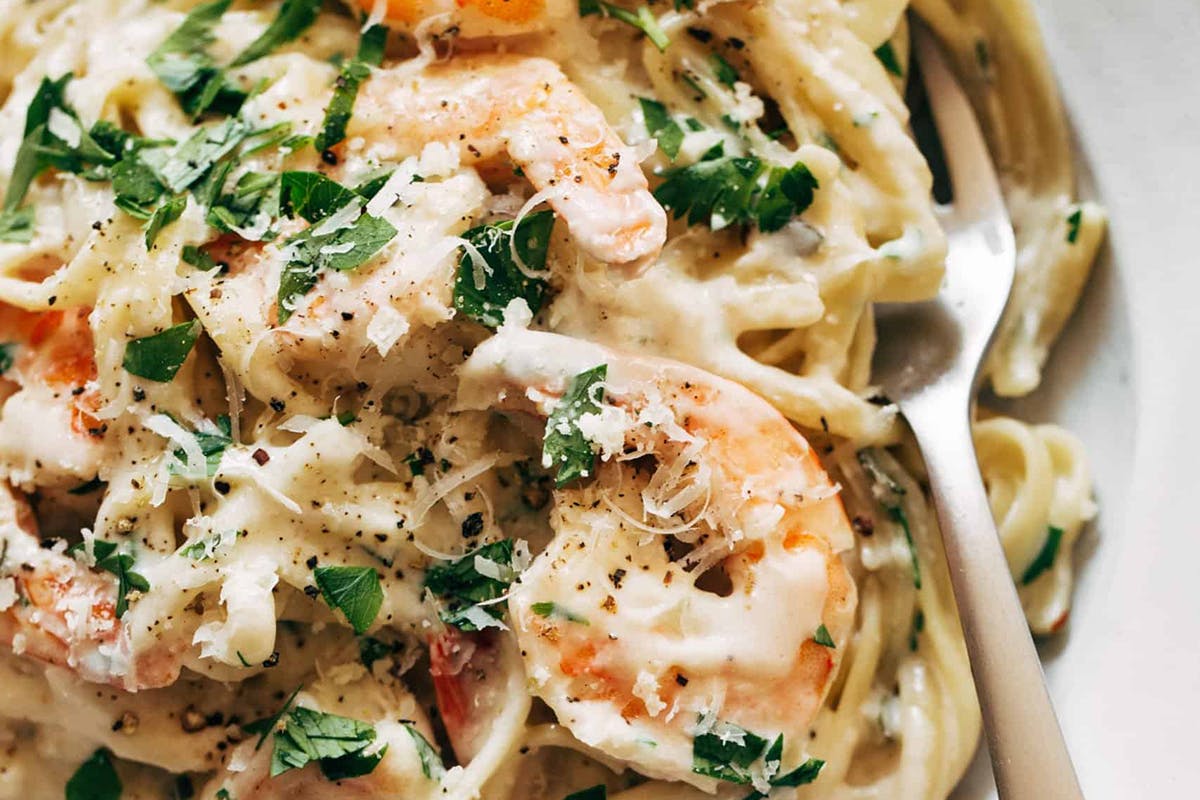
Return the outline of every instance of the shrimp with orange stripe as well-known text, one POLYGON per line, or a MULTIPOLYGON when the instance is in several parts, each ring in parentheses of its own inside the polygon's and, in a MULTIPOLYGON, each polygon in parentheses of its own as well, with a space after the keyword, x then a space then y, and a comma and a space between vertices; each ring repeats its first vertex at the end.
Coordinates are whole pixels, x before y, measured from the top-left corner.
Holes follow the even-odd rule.
POLYGON ((546 30, 554 19, 576 11, 575 3, 562 0, 354 0, 362 10, 374 16, 382 12, 384 21, 392 27, 414 33, 425 23, 437 23, 444 30, 453 29, 458 36, 469 38, 505 36, 546 30))
POLYGON ((551 521, 556 535, 515 585, 508 608, 531 686, 581 742, 652 777, 684 781, 712 792, 717 779, 693 771, 693 740, 720 720, 771 740, 784 735, 784 764, 800 756, 809 728, 831 685, 854 622, 857 590, 840 554, 853 546, 853 534, 834 485, 803 436, 765 401, 739 385, 680 363, 622 353, 554 334, 505 329, 476 349, 461 371, 459 402, 466 409, 495 409, 539 433, 554 413, 545 435, 580 433, 599 455, 594 471, 556 491, 551 521), (556 413, 577 376, 603 364, 607 373, 591 387, 591 405, 570 424, 556 413))
POLYGON ((18 483, 35 482, 40 486, 72 486, 95 477, 105 448, 106 424, 97 415, 103 400, 92 384, 97 374, 88 308, 31 312, 0 303, 0 345, 3 349, 6 367, 0 377, 0 396, 5 404, 0 419, 0 464, 11 480, 18 483))
POLYGON ((112 573, 89 567, 76 557, 42 545, 36 519, 24 497, 0 482, 0 644, 8 645, 19 655, 69 669, 85 680, 116 686, 132 691, 169 685, 177 679, 182 665, 180 655, 186 642, 153 647, 134 656, 128 633, 118 613, 119 578, 112 573))

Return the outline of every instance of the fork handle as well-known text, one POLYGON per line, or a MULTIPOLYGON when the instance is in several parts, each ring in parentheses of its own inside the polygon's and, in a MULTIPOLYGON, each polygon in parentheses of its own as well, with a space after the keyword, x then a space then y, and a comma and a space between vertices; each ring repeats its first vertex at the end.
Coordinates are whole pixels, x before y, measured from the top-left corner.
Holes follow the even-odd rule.
POLYGON ((934 403, 942 415, 926 414, 924 419, 908 418, 924 456, 975 684, 982 711, 992 767, 1000 797, 1006 800, 1078 800, 1083 796, 1044 681, 1041 665, 1006 561, 981 478, 967 414, 946 415, 947 405, 934 403))

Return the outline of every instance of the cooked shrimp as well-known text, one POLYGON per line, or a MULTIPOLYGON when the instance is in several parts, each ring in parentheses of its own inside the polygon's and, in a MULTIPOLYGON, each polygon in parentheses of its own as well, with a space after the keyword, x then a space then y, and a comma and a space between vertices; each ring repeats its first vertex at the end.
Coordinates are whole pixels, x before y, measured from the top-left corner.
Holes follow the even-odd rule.
POLYGON ((87 569, 72 557, 40 546, 36 521, 28 505, 4 484, 0 483, 0 616, 0 643, 11 646, 15 653, 71 669, 87 681, 116 685, 131 691, 168 685, 178 677, 181 663, 168 648, 156 648, 132 658, 128 635, 116 613, 117 578, 107 573, 87 569))
POLYGON ((553 334, 505 330, 478 348, 463 368, 459 400, 466 409, 493 408, 544 419, 559 403, 572 376, 606 363, 602 410, 582 416, 577 424, 603 458, 594 476, 556 492, 552 522, 557 535, 525 573, 508 604, 533 689, 581 741, 654 777, 686 781, 711 792, 717 781, 692 771, 693 738, 719 719, 767 738, 785 735, 785 767, 797 756, 833 679, 854 618, 857 591, 839 553, 852 546, 853 535, 836 490, 806 440, 769 404, 739 385, 676 362, 625 354, 553 334))
POLYGON ((575 4, 557 0, 355 0, 362 9, 371 15, 382 2, 386 7, 385 20, 392 26, 412 32, 428 19, 444 30, 453 28, 458 35, 467 38, 519 34, 548 28, 551 18, 575 11, 575 4))
POLYGON ((12 359, 12 366, 0 376, 0 384, 4 384, 4 407, 0 419, 0 465, 16 483, 36 482, 41 486, 72 486, 96 476, 107 426, 95 415, 102 402, 98 393, 90 384, 96 377, 92 335, 88 323, 89 308, 79 308, 59 311, 29 312, 0 303, 0 340, 12 359))
POLYGON ((417 75, 398 69, 379 71, 366 85, 347 133, 370 142, 373 155, 385 159, 417 153, 428 142, 442 142, 458 149, 463 164, 478 164, 506 154, 561 216, 580 247, 599 261, 638 269, 655 260, 666 238, 666 214, 649 190, 635 150, 625 144, 609 126, 600 110, 572 85, 553 61, 523 56, 483 55, 458 57, 429 67, 417 75))

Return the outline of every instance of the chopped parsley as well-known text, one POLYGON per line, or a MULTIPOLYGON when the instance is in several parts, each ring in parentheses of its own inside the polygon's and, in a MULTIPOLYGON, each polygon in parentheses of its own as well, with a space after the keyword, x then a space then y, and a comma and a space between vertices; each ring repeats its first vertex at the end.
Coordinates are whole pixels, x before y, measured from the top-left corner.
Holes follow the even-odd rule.
MULTIPOLYGON (((212 477, 217 471, 224 452, 233 442, 231 428, 231 422, 229 416, 223 414, 218 416, 212 428, 205 430, 195 430, 192 434, 205 460, 205 477, 212 477)), ((173 456, 182 464, 187 464, 186 452, 182 447, 173 451, 173 456)), ((174 474, 181 474, 173 464, 169 469, 174 474)))
POLYGON ((466 631, 476 631, 488 627, 504 627, 501 621, 504 611, 503 604, 495 603, 484 606, 478 605, 502 597, 517 576, 513 566, 513 540, 506 539, 484 545, 456 560, 430 566, 425 574, 424 585, 432 594, 446 601, 446 605, 439 610, 439 616, 445 623, 466 631))
POLYGON ((707 224, 712 230, 720 230, 732 224, 755 225, 765 233, 780 229, 795 216, 804 212, 811 205, 818 182, 805 165, 799 162, 790 167, 771 166, 755 156, 725 157, 719 144, 695 164, 671 169, 663 173, 663 181, 654 193, 657 200, 678 219, 686 215, 688 225, 707 224))
POLYGON ((561 619, 570 622, 586 625, 590 624, 587 619, 581 616, 560 604, 550 601, 545 601, 541 602, 536 602, 531 605, 531 610, 539 616, 550 619, 561 619))
POLYGON ((599 15, 613 18, 642 31, 660 52, 665 50, 670 40, 659 24, 656 16, 650 10, 648 6, 639 6, 636 12, 624 8, 601 0, 578 0, 579 16, 599 15))
POLYGON ((376 661, 389 657, 400 649, 398 644, 384 641, 371 636, 363 636, 358 640, 360 661, 369 672, 376 661))
POLYGON ((373 771, 385 754, 387 746, 372 754, 364 753, 377 737, 374 727, 358 720, 296 706, 281 718, 283 729, 274 731, 274 742, 270 770, 271 778, 291 770, 301 768, 316 761, 327 780, 339 780, 366 775, 373 771))
MULTIPOLYGON (((270 229, 271 223, 279 215, 281 186, 279 175, 251 171, 240 176, 231 193, 223 192, 209 204, 207 222, 220 231, 237 233, 241 238, 251 241, 261 241, 275 236, 270 229)), ((232 164, 227 164, 226 169, 220 171, 221 179, 215 188, 219 191, 232 164)))
POLYGON ((265 56, 278 47, 296 39, 306 31, 317 19, 323 0, 284 0, 277 16, 263 33, 234 59, 231 66, 242 66, 265 56))
MULTIPOLYGON (((784 736, 779 735, 771 742, 732 723, 717 721, 708 732, 696 735, 693 744, 693 772, 727 782, 744 785, 765 783, 772 787, 793 787, 811 783, 818 775, 825 762, 818 759, 809 759, 788 773, 780 775, 784 736)), ((758 800, 768 795, 755 790, 744 800, 758 800)))
POLYGON ((186 208, 188 198, 183 194, 178 194, 167 199, 156 207, 149 220, 145 232, 145 244, 148 250, 153 247, 158 235, 163 228, 175 221, 180 217, 186 208))
POLYGON ((35 222, 35 212, 30 206, 6 210, 0 208, 0 242, 21 243, 29 243, 32 239, 35 222))
POLYGON ((157 382, 171 382, 190 353, 201 330, 201 324, 197 319, 170 327, 159 333, 129 341, 122 361, 124 369, 133 375, 157 382))
POLYGON ((8 342, 6 343, 0 343, 0 375, 2 375, 12 368, 15 361, 14 352, 17 346, 16 343, 8 342))
POLYGON ((425 467, 435 463, 435 458, 432 452, 426 447, 422 447, 407 456, 404 460, 406 464, 409 468, 413 477, 422 476, 425 472, 425 467))
POLYGON ((282 273, 277 298, 279 322, 284 322, 295 309, 296 302, 315 286, 320 271, 327 269, 342 271, 354 269, 374 256, 397 234, 396 229, 384 219, 361 212, 366 199, 317 172, 284 172, 281 181, 280 207, 284 214, 303 217, 311 226, 286 240, 284 252, 288 260, 282 273))
POLYGON ((240 531, 234 530, 225 530, 211 533, 192 542, 186 544, 179 549, 178 553, 194 561, 207 561, 215 559, 219 555, 223 555, 223 551, 227 551, 236 541, 240 531))
POLYGON ((813 637, 813 641, 817 644, 829 648, 836 648, 836 644, 824 623, 821 623, 818 627, 813 637))
POLYGON ((884 67, 887 72, 897 77, 903 77, 904 73, 892 43, 889 39, 874 50, 874 54, 884 67))
POLYGON ((740 79, 738 72, 725 58, 718 53, 714 52, 710 54, 709 61, 715 76, 720 83, 732 89, 740 79))
POLYGON ((1062 528, 1054 526, 1048 526, 1047 537, 1041 549, 1021 577, 1021 585, 1028 585, 1034 581, 1052 566, 1057 555, 1064 532, 1062 528))
POLYGON ((332 608, 341 610, 356 634, 363 634, 373 623, 382 605, 383 593, 378 574, 372 567, 341 566, 318 567, 313 570, 314 578, 327 604, 332 608))
POLYGON ((370 68, 382 64, 389 29, 381 25, 374 25, 363 32, 355 57, 344 64, 335 84, 333 95, 325 113, 322 129, 314 141, 314 146, 319 153, 339 143, 345 138, 346 126, 352 114, 355 101, 362 82, 370 76, 370 68))
POLYGON ((685 135, 682 129, 669 114, 664 104, 655 100, 646 98, 638 98, 641 108, 647 132, 657 140, 658 147, 673 161, 677 156, 685 135))
POLYGON ((175 94, 184 110, 195 118, 210 110, 235 114, 247 96, 229 82, 224 69, 219 68, 206 49, 216 40, 213 29, 228 9, 232 0, 216 0, 195 7, 178 27, 147 57, 146 62, 166 88, 175 94))
POLYGON ((248 124, 237 118, 230 118, 196 130, 188 139, 173 148, 155 148, 143 149, 140 153, 140 161, 150 169, 157 180, 170 192, 182 192, 199 182, 214 164, 232 153, 252 131, 248 124))
POLYGON ((858 461, 872 484, 872 493, 876 501, 884 508, 892 522, 898 525, 903 532, 910 554, 914 587, 920 589, 922 585, 921 571, 916 544, 913 538, 910 525, 902 505, 906 490, 880 466, 876 455, 871 450, 862 450, 857 453, 858 461))
POLYGON ((568 795, 562 800, 607 800, 607 788, 603 783, 568 795))
POLYGON ((550 415, 546 425, 543 442, 542 466, 549 469, 557 467, 556 486, 560 488, 579 478, 588 477, 592 472, 596 456, 592 443, 578 426, 582 415, 599 413, 601 409, 602 385, 607 376, 607 365, 601 364, 573 377, 558 405, 550 415))
POLYGON ((914 614, 912 624, 909 640, 909 648, 911 652, 916 652, 918 648, 919 636, 924 631, 925 619, 922 609, 917 609, 914 614))
POLYGON ((462 236, 482 258, 484 263, 478 263, 473 252, 465 247, 460 257, 455 279, 453 299, 455 309, 489 328, 498 328, 503 322, 504 310, 513 299, 523 299, 534 314, 540 309, 544 301, 547 283, 533 274, 544 271, 551 230, 555 219, 553 211, 528 213, 514 230, 515 220, 485 224, 466 231, 462 236))
POLYGON ((86 542, 79 542, 68 548, 67 553, 75 555, 82 553, 91 555, 94 560, 96 568, 109 572, 118 578, 118 588, 115 612, 118 618, 124 615, 128 607, 127 595, 132 590, 144 592, 149 591, 150 585, 147 579, 139 573, 133 571, 134 559, 131 554, 119 552, 117 543, 94 539, 89 549, 86 542))
POLYGON ((21 243, 31 241, 35 220, 33 208, 21 206, 31 184, 43 172, 51 168, 92 177, 91 170, 112 165, 118 160, 119 152, 110 151, 97 140, 97 136, 109 146, 113 146, 102 134, 112 127, 107 123, 97 123, 90 132, 84 129, 76 113, 66 102, 64 90, 74 75, 67 73, 56 80, 43 78, 27 109, 22 141, 18 150, 0 212, 0 240, 21 243))
POLYGON ((96 751, 78 767, 66 784, 65 789, 65 800, 119 800, 123 789, 122 783, 113 765, 110 752, 105 748, 101 748, 96 751))
POLYGON ((447 772, 438 752, 432 745, 412 724, 404 723, 405 728, 412 738, 421 763, 422 771, 425 777, 434 780, 438 780, 447 772))
POLYGON ((1077 241, 1082 221, 1082 209, 1077 207, 1067 218, 1067 230, 1066 241, 1070 244, 1075 244, 1077 241))

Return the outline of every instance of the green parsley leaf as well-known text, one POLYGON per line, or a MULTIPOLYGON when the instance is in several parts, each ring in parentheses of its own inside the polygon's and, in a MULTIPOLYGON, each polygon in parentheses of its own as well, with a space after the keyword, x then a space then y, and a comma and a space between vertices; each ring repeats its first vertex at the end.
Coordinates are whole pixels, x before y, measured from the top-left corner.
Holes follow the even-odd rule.
POLYGON ((166 38, 146 59, 147 64, 165 86, 176 95, 185 111, 196 118, 211 108, 228 113, 235 113, 247 96, 228 82, 225 72, 217 66, 206 50, 215 40, 213 29, 231 4, 231 0, 216 0, 196 7, 185 18, 181 25, 166 38))
POLYGON ((304 33, 316 20, 322 4, 322 0, 284 0, 277 16, 263 33, 234 59, 231 66, 242 66, 265 56, 278 47, 294 40, 304 33))
POLYGON ((1048 526, 1047 537, 1041 549, 1020 578, 1022 585, 1028 585, 1034 581, 1052 566, 1057 555, 1064 533, 1064 529, 1054 526, 1048 526))
POLYGON ((307 267, 314 275, 321 270, 349 271, 356 268, 372 258, 395 237, 397 231, 387 220, 364 213, 349 225, 326 231, 320 222, 287 239, 285 250, 290 264, 298 264, 307 267))
POLYGON ((0 375, 6 373, 13 365, 15 361, 14 353, 17 347, 16 343, 0 343, 0 375))
POLYGON ((225 530, 211 533, 196 540, 186 544, 179 549, 177 553, 194 561, 207 561, 212 560, 226 551, 235 543, 239 534, 238 530, 225 530))
POLYGON ((47 128, 51 109, 65 109, 65 87, 74 75, 66 73, 57 80, 43 78, 27 109, 24 130, 24 137, 18 150, 9 183, 6 189, 3 206, 5 211, 13 211, 21 204, 33 180, 49 165, 42 156, 41 151, 49 134, 47 128))
POLYGON ((692 772, 736 784, 748 784, 752 781, 750 767, 766 755, 768 744, 767 740, 731 723, 717 721, 709 731, 698 735, 694 738, 692 772))
POLYGON ((126 347, 123 363, 125 370, 134 375, 157 382, 171 382, 188 356, 201 330, 201 324, 197 319, 170 327, 159 333, 130 341, 126 347))
POLYGON ((100 748, 79 766, 65 785, 65 800, 119 800, 123 789, 122 783, 113 765, 110 752, 105 748, 100 748))
POLYGON ((836 644, 826 626, 822 623, 818 627, 813 637, 813 641, 819 645, 830 648, 836 648, 836 644))
POLYGON ((606 800, 607 796, 607 787, 603 784, 599 784, 568 795, 562 800, 606 800))
POLYGON ((281 177, 280 205, 282 212, 290 217, 299 216, 310 223, 316 223, 328 217, 345 206, 359 200, 358 194, 317 172, 301 171, 285 171, 281 177))
POLYGON ((237 233, 241 238, 251 241, 260 241, 271 236, 270 224, 279 214, 281 189, 280 176, 270 173, 248 172, 239 177, 233 192, 223 194, 210 204, 207 219, 208 223, 218 230, 237 233))
POLYGON ((432 780, 438 780, 447 772, 439 753, 425 737, 412 724, 404 723, 404 726, 411 736, 420 759, 424 776, 432 780))
POLYGON ((657 200, 677 218, 687 215, 688 225, 704 223, 716 231, 733 224, 755 224, 764 232, 774 231, 784 226, 791 218, 804 212, 811 205, 818 182, 804 164, 799 162, 789 168, 768 165, 755 156, 727 157, 711 151, 695 164, 663 172, 663 183, 653 192, 657 200))
POLYGON ((32 207, 24 207, 0 211, 0 242, 21 243, 29 243, 32 239, 35 222, 35 214, 32 207))
POLYGON ((543 442, 542 465, 547 468, 557 467, 556 485, 560 488, 579 478, 591 475, 595 459, 595 452, 592 444, 578 427, 579 419, 582 415, 600 413, 603 390, 599 386, 607 377, 607 365, 601 364, 573 377, 558 405, 550 415, 546 425, 543 442))
POLYGON ((324 269, 344 271, 356 268, 377 254, 396 234, 396 229, 383 218, 361 213, 340 225, 322 224, 336 214, 343 218, 347 206, 353 206, 356 212, 364 203, 363 197, 318 173, 312 172, 285 172, 281 179, 281 210, 289 216, 299 216, 314 224, 287 240, 284 251, 288 261, 282 273, 277 297, 279 321, 284 323, 294 310, 296 302, 316 284, 319 272, 324 269))
POLYGON ((356 634, 363 634, 371 625, 382 606, 383 594, 378 574, 373 568, 350 566, 316 567, 313 572, 315 581, 328 605, 343 612, 356 634))
POLYGON ((369 672, 376 661, 390 656, 397 652, 400 648, 398 644, 384 641, 370 636, 365 636, 358 639, 360 660, 369 672))
POLYGON ((644 98, 638 98, 642 110, 646 128, 650 136, 655 138, 660 149, 673 161, 677 156, 685 135, 682 129, 669 114, 664 104, 655 100, 644 98))
POLYGON ((715 52, 710 54, 709 61, 715 76, 720 83, 732 89, 740 79, 738 72, 725 58, 718 53, 715 52))
POLYGON ((1067 218, 1067 225, 1068 227, 1066 239, 1069 244, 1074 244, 1077 242, 1082 220, 1082 209, 1077 207, 1067 218))
POLYGON ((514 232, 514 221, 510 220, 478 226, 465 232, 462 237, 472 245, 483 258, 485 264, 477 264, 472 252, 465 249, 460 257, 455 280, 453 299, 456 310, 492 329, 502 325, 504 310, 513 299, 524 299, 532 312, 537 313, 544 301, 547 285, 541 278, 532 277, 527 273, 544 271, 549 241, 555 218, 553 211, 528 213, 514 232), (525 268, 524 272, 517 262, 517 257, 525 268))
POLYGON ((115 205, 123 211, 136 219, 149 220, 153 215, 162 196, 166 193, 166 189, 156 176, 155 171, 141 160, 140 151, 135 150, 127 155, 111 169, 112 186, 115 196, 115 205))
POLYGON ((550 619, 561 619, 570 622, 586 625, 590 624, 587 619, 566 608, 560 604, 550 601, 544 601, 531 604, 531 610, 539 616, 550 619))
MULTIPOLYGON (((215 429, 193 431, 193 435, 206 461, 206 473, 209 478, 216 474, 225 450, 233 443, 230 416, 222 414, 217 416, 215 429)), ((186 453, 181 449, 174 450, 174 456, 181 461, 186 461, 186 453)))
POLYGON ((152 248, 157 237, 163 228, 177 220, 186 208, 188 198, 183 194, 178 194, 167 199, 156 208, 149 221, 145 233, 145 243, 148 250, 152 248))
POLYGON ((923 611, 918 608, 914 614, 909 640, 909 648, 911 652, 916 652, 918 648, 918 637, 923 632, 925 621, 923 611))
MULTIPOLYGON (((115 575, 118 579, 117 603, 114 610, 118 618, 122 617, 128 608, 127 595, 130 590, 149 591, 150 585, 145 577, 131 569, 134 564, 134 557, 127 553, 120 552, 117 543, 100 540, 91 540, 91 553, 95 562, 95 567, 115 575)), ((67 554, 87 553, 87 542, 78 542, 67 549, 67 554)))
POLYGON ((345 63, 336 82, 333 95, 325 113, 322 129, 314 141, 314 146, 320 153, 341 142, 345 137, 345 133, 361 83, 370 76, 370 67, 382 64, 389 29, 381 25, 374 25, 363 32, 355 58, 345 63))
POLYGON ((507 539, 484 545, 460 558, 443 564, 432 564, 426 571, 424 585, 432 594, 447 601, 447 605, 438 611, 440 618, 446 623, 465 631, 475 631, 485 627, 502 627, 498 621, 503 618, 504 608, 501 603, 480 607, 479 603, 495 600, 505 593, 516 576, 512 566, 513 541, 507 539), (496 575, 483 574, 478 569, 479 565, 496 575))
POLYGON ((193 245, 185 245, 182 249, 181 258, 184 262, 196 268, 206 271, 216 268, 217 264, 214 258, 207 252, 193 245))
POLYGON ((260 735, 255 747, 255 751, 259 751, 267 738, 277 727, 289 709, 302 688, 302 684, 297 686, 287 698, 278 712, 270 717, 253 721, 242 726, 242 730, 247 733, 260 735))
POLYGON ((898 77, 903 77, 904 73, 891 41, 889 40, 880 45, 877 49, 874 50, 874 54, 883 65, 887 72, 898 77))
POLYGON ((154 148, 141 151, 140 160, 152 170, 159 182, 172 192, 181 192, 197 183, 213 165, 231 153, 250 132, 248 125, 240 119, 231 118, 197 130, 193 135, 173 149, 154 148))
MULTIPOLYGON (((825 763, 822 759, 809 758, 799 766, 784 775, 770 779, 769 783, 774 787, 793 787, 810 784, 817 778, 825 763)), ((743 800, 761 800, 768 796, 756 791, 749 795, 743 800)), ((782 744, 782 736, 776 741, 782 744)), ((767 760, 771 760, 769 754, 767 760)))
POLYGON ((660 52, 665 50, 670 40, 659 24, 657 18, 647 6, 641 6, 634 12, 619 6, 600 0, 578 0, 579 16, 600 15, 618 20, 642 31, 660 52))
POLYGON ((422 447, 410 454, 405 459, 405 463, 409 466, 411 473, 414 477, 424 475, 425 467, 435 463, 435 459, 432 452, 428 448, 422 447))
POLYGON ((230 792, 225 787, 221 787, 215 794, 216 800, 234 800, 234 799, 230 792))
POLYGON ((910 525, 902 505, 906 491, 881 465, 875 452, 865 448, 857 453, 857 458, 865 474, 871 481, 871 489, 874 498, 887 513, 891 521, 900 526, 910 552, 914 586, 920 590, 922 583, 921 572, 916 545, 912 535, 910 525))
POLYGON ((902 506, 896 505, 885 507, 891 520, 901 526, 910 554, 913 576, 914 587, 920 590, 922 583, 921 570, 916 545, 912 535, 910 525, 902 506))
POLYGON ((284 728, 275 732, 270 771, 271 778, 293 769, 301 768, 314 761, 318 762, 326 777, 333 780, 367 774, 372 771, 382 758, 382 752, 367 756, 362 753, 376 738, 374 726, 357 720, 301 707, 290 709, 284 718, 284 728))

